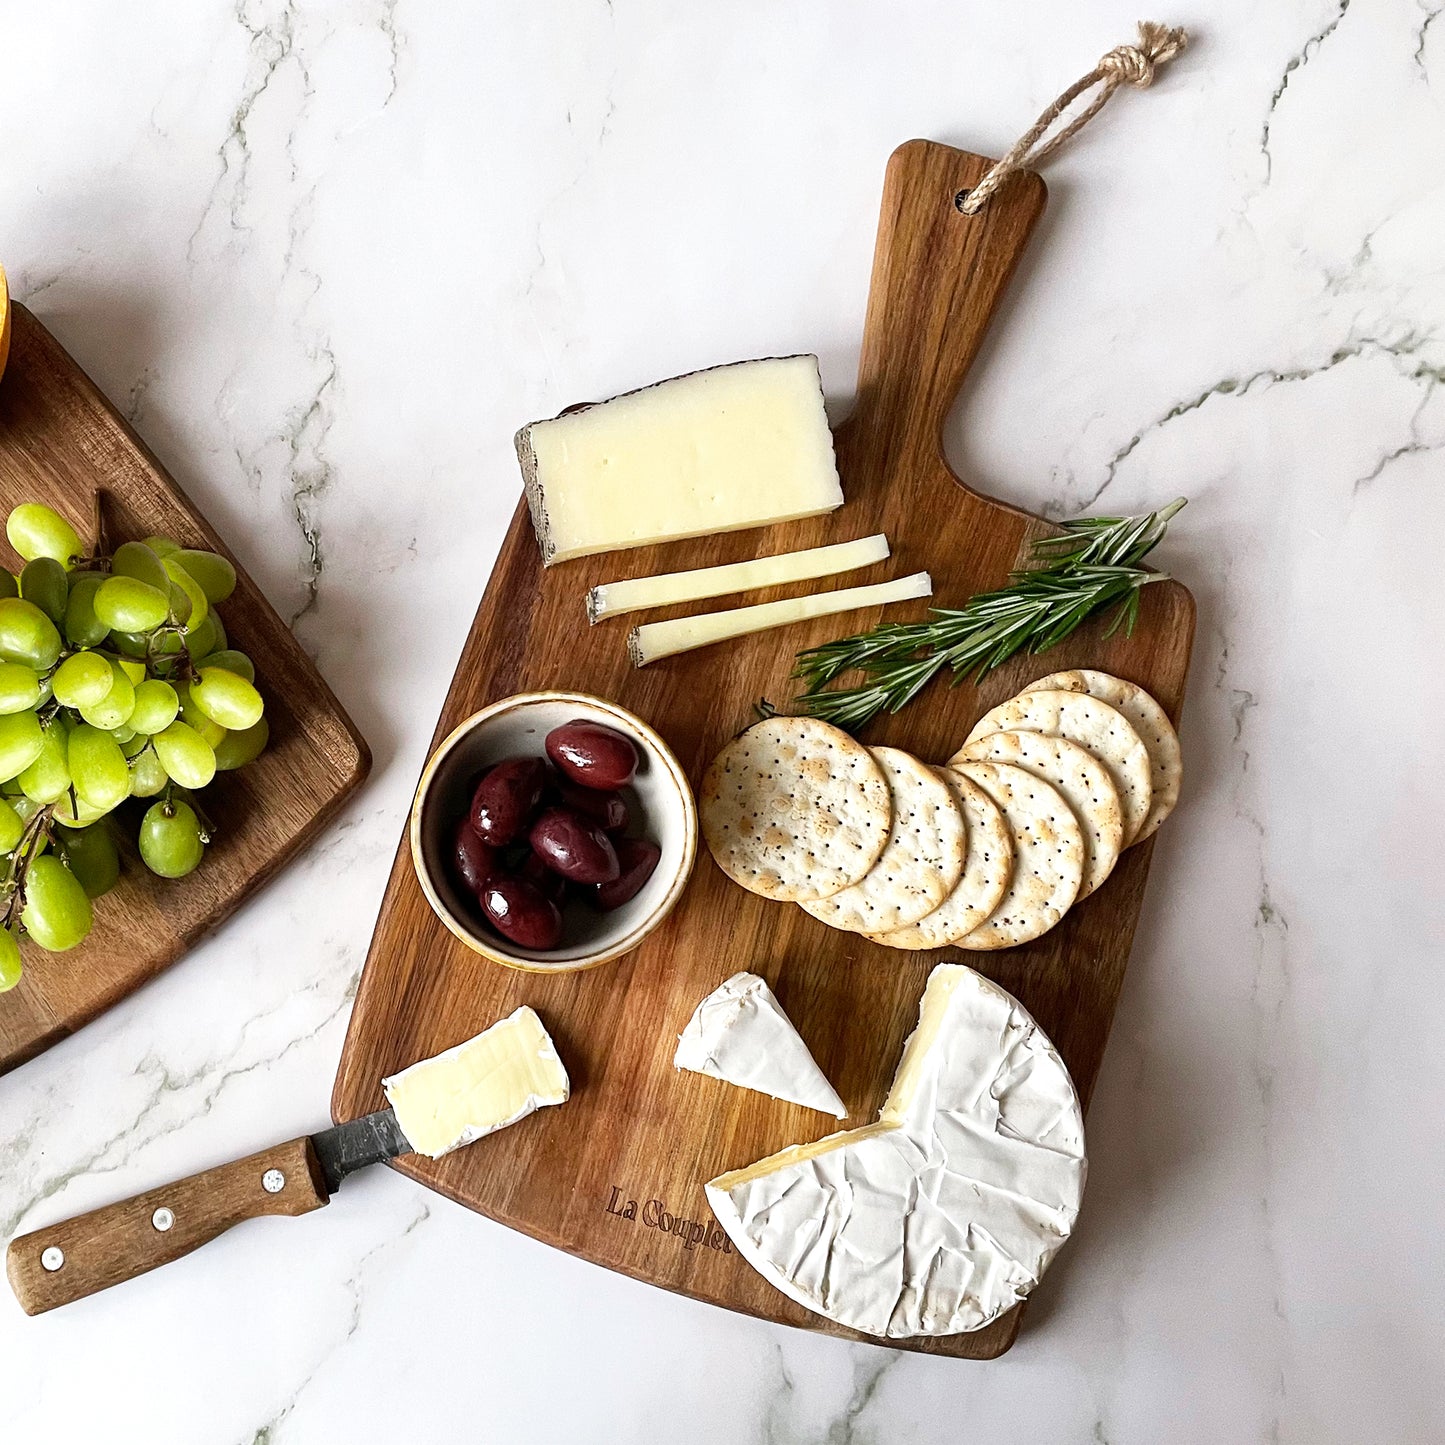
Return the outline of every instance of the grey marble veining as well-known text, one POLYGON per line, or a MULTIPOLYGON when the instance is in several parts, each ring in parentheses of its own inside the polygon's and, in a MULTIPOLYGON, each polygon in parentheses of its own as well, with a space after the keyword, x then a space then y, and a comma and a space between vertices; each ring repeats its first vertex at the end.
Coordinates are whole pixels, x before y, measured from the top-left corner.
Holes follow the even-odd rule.
MULTIPOLYGON (((1439 1144, 1445 1069, 1445 786, 1433 765, 1445 708, 1445 604, 1437 568, 1445 420, 1445 24, 1418 0, 1221 1, 1155 18, 1189 26, 1197 40, 1149 94, 1125 93, 1047 169, 1051 205, 947 430, 951 458, 984 489, 1054 516, 1191 499, 1162 552, 1199 598, 1182 808, 1160 838, 1147 906, 1090 1119, 1091 1178, 1079 1233, 1039 1292, 1016 1350, 982 1367, 780 1331, 653 1290, 546 1249, 375 1169, 305 1220, 248 1225, 173 1268, 35 1321, 0 1299, 0 1437, 25 1444, 270 1445, 347 1441, 1021 1442, 1433 1442, 1445 1436, 1445 1158, 1439 1144)), ((12 65, 0 98, 12 161, 0 174, 0 252, 13 288, 79 358, 213 520, 294 626, 375 747, 374 779, 322 841, 179 967, 0 1085, 0 1220, 8 1235, 321 1125, 372 921, 438 705, 517 495, 514 427, 570 403, 741 355, 815 350, 840 413, 853 382, 883 163, 913 134, 999 153, 1055 92, 1133 29, 1130 7, 844 0, 700 8, 630 0, 436 7, 405 0, 114 6, 80 0, 7 17, 12 65)))

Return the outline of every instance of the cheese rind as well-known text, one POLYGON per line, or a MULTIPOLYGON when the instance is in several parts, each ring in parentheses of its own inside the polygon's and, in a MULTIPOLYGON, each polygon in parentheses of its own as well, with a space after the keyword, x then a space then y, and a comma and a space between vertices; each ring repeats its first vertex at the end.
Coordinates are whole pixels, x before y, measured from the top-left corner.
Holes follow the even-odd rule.
POLYGON ((852 1329, 887 1338, 943 1335, 982 1328, 1026 1296, 1071 1231, 1078 1214, 1086 1174, 1082 1109, 1062 1058, 1015 999, 964 965, 939 965, 929 977, 918 1020, 877 1123, 789 1149, 710 1181, 705 1192, 720 1222, 745 1258, 788 1297, 852 1329))
POLYGON ((763 978, 743 971, 728 979, 698 1005, 682 1034, 673 1060, 676 1068, 700 1073, 843 1119, 848 1111, 763 978))
POLYGON ((932 592, 931 577, 926 571, 886 582, 818 593, 812 595, 635 626, 628 635, 628 652, 634 666, 640 667, 669 656, 750 634, 837 613, 928 597, 932 592))
POLYGON ((765 587, 811 580, 865 567, 886 559, 891 554, 886 536, 880 533, 865 538, 746 561, 668 574, 660 574, 598 585, 589 591, 586 604, 589 621, 594 624, 607 617, 637 610, 700 600, 765 587))
POLYGON ((473 1038, 383 1080, 383 1089, 401 1128, 416 1152, 435 1158, 520 1120, 540 1107, 561 1104, 570 1096, 568 1075, 541 1020, 530 1007, 524 1006, 473 1038))
POLYGON ((545 565, 611 550, 752 527, 825 513, 843 504, 816 356, 801 355, 741 362, 692 373, 526 426, 515 437, 529 504, 545 565))

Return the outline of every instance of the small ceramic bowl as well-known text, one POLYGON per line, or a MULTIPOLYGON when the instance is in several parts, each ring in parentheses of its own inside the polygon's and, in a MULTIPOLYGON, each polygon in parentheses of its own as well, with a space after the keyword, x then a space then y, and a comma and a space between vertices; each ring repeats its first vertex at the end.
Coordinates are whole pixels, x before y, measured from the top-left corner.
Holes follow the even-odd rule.
POLYGON ((666 918, 683 892, 695 860, 698 828, 695 801, 683 769, 665 742, 640 719, 611 702, 584 694, 555 691, 515 695, 495 702, 465 720, 439 746, 422 773, 410 819, 410 845, 416 874, 429 904, 451 932, 471 950, 507 967, 540 972, 562 972, 594 967, 629 952, 666 918), (577 718, 598 722, 627 734, 638 747, 640 762, 634 781, 624 790, 635 819, 629 832, 651 838, 662 850, 657 868, 635 898, 609 913, 598 913, 577 900, 564 908, 564 943, 554 951, 530 951, 502 938, 481 922, 476 904, 455 879, 450 864, 450 842, 458 820, 467 812, 476 780, 488 766, 514 754, 544 757, 544 738, 553 728, 577 718))

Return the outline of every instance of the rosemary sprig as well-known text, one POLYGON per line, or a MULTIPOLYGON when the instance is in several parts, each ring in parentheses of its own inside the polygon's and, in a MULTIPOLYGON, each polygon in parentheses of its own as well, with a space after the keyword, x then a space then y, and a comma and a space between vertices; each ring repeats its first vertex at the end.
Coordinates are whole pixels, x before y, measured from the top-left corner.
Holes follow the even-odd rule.
POLYGON ((954 684, 968 676, 975 681, 1020 651, 1042 653, 1063 640, 1087 619, 1111 608, 1115 611, 1105 636, 1135 628, 1142 588, 1168 575, 1142 568, 1142 560, 1164 537, 1169 521, 1187 502, 1181 497, 1160 511, 1118 518, 1079 518, 1064 524, 1062 533, 1032 543, 1029 567, 1012 572, 1006 587, 976 595, 958 609, 933 608, 928 622, 885 625, 799 653, 793 675, 806 683, 806 690, 797 700, 801 710, 851 731, 861 729, 881 711, 898 712, 944 669, 952 670, 954 684), (833 689, 828 684, 852 670, 862 672, 868 680, 851 688, 833 689))

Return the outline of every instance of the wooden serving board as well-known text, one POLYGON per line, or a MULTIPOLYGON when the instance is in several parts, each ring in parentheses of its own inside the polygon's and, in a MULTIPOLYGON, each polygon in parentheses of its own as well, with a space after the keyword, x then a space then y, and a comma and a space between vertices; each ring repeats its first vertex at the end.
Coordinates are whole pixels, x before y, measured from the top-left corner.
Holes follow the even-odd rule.
MULTIPOLYGON (((121 805, 128 826, 115 829, 124 857, 121 882, 96 904, 93 933, 73 951, 53 955, 24 943, 24 972, 19 986, 0 996, 0 1073, 17 1066, 87 1022, 170 964, 314 837, 369 771, 370 753, 364 741, 287 627, 238 563, 236 591, 219 609, 232 645, 254 657, 271 727, 269 749, 247 768, 218 775, 204 795, 205 808, 220 829, 200 869, 182 881, 164 881, 147 872, 133 849, 138 804, 121 805)), ((28 500, 44 502, 66 516, 85 540, 92 537, 95 493, 100 490, 110 542, 156 534, 231 556, 224 545, 120 415, 34 316, 18 303, 13 309, 11 351, 0 385, 0 512, 28 500)))
MULTIPOLYGON (((850 1128, 876 1116, 915 1018, 926 975, 948 952, 908 955, 829 929, 796 907, 763 901, 728 882, 703 850, 688 890, 672 917, 632 955, 595 971, 552 977, 506 971, 465 950, 432 914, 415 879, 404 838, 393 866, 332 1097, 338 1121, 382 1106, 381 1076, 470 1036, 525 1001, 538 1008, 575 1082, 570 1103, 437 1162, 409 1155, 395 1166, 463 1204, 560 1248, 668 1289, 775 1321, 863 1339, 790 1302, 723 1244, 702 1192, 706 1179, 831 1130, 821 1115, 671 1067, 677 1037, 698 1001, 736 970, 762 973, 850 1108, 850 1128), (688 1220, 711 1229, 700 1243, 688 1220)), ((485 702, 526 689, 569 688, 597 694, 631 708, 669 740, 695 784, 721 743, 755 719, 753 703, 765 696, 784 709, 796 686, 787 680, 796 649, 874 624, 876 614, 819 620, 633 670, 624 651, 625 620, 587 628, 583 592, 599 581, 749 558, 886 531, 894 557, 853 582, 929 569, 941 606, 1000 584, 1048 523, 964 487, 941 456, 941 426, 1046 198, 1037 175, 1015 178, 974 218, 959 213, 953 197, 983 176, 989 160, 921 140, 897 150, 888 165, 854 412, 835 437, 847 504, 829 517, 577 561, 544 572, 525 507, 519 506, 469 637, 437 729, 438 739, 485 702)), ((1128 851, 1110 881, 1047 936, 1023 948, 960 956, 1018 996, 1060 1048, 1087 1103, 1107 1038, 1142 900, 1152 844, 1128 851)), ((878 721, 866 736, 942 762, 982 711, 1044 673, 1068 666, 1099 666, 1145 685, 1177 718, 1195 623, 1191 596, 1166 581, 1146 588, 1137 632, 1105 642, 1093 625, 1045 657, 1021 659, 974 688, 935 685, 899 715, 878 721)), ((989 1359, 1013 1343, 1020 1310, 975 1333, 898 1344, 938 1354, 989 1359)), ((922 603, 888 610, 895 622, 925 615, 922 603)))

